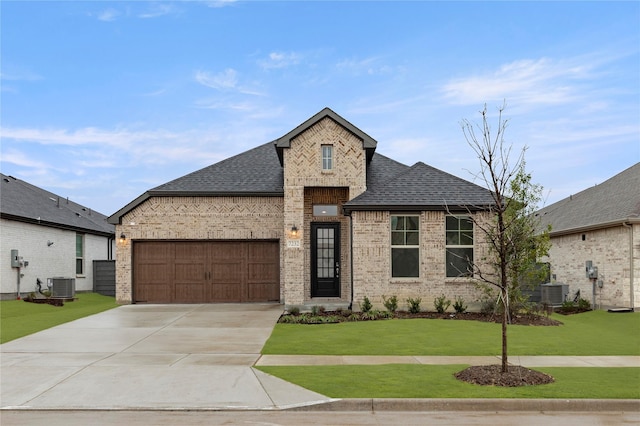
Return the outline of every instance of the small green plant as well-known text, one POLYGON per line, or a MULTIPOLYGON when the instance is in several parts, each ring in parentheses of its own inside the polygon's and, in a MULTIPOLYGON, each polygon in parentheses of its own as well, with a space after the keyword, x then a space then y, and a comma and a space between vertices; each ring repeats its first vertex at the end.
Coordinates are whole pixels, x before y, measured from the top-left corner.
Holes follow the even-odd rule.
POLYGON ((446 312, 446 311, 449 307, 451 305, 451 301, 444 295, 435 298, 434 301, 434 306, 437 312, 441 314, 446 312))
POLYGON ((419 313, 420 311, 421 298, 411 298, 411 297, 406 299, 409 308, 409 312, 413 314, 419 313))
POLYGON ((311 315, 314 316, 318 316, 318 315, 320 311, 320 307, 317 305, 313 305, 311 309, 311 315))
POLYGON ((365 313, 370 312, 373 306, 368 297, 366 296, 364 296, 363 300, 360 304, 360 308, 363 313, 365 313))
POLYGON ((588 299, 580 298, 578 301, 578 309, 581 310, 591 310, 591 304, 588 299))
POLYGON ((576 305, 574 301, 570 300, 567 300, 563 302, 561 308, 563 310, 567 310, 569 311, 575 309, 576 305))
POLYGON ((390 313, 394 313, 397 311, 398 305, 398 301, 397 296, 394 295, 389 297, 388 300, 383 294, 383 303, 385 307, 390 313))
POLYGON ((467 310, 467 306, 461 296, 456 296, 453 305, 453 307, 456 313, 463 313, 467 310))
POLYGON ((300 308, 297 306, 293 306, 289 308, 288 311, 290 315, 296 316, 300 314, 300 308))

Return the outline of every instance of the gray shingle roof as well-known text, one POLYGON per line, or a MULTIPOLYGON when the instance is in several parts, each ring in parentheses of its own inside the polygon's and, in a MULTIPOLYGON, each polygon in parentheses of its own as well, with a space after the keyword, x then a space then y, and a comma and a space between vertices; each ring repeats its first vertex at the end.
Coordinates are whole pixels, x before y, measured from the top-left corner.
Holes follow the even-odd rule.
POLYGON ((377 142, 331 110, 326 108, 274 142, 267 143, 149 190, 109 217, 109 223, 119 224, 122 216, 149 198, 155 196, 284 196, 284 183, 282 163, 282 150, 288 148, 293 138, 320 120, 328 117, 337 122, 363 141, 363 148, 367 153, 367 191, 345 205, 349 210, 364 209, 378 209, 401 206, 414 209, 422 207, 444 209, 445 205, 453 209, 482 208, 492 203, 491 196, 486 189, 421 163, 410 167, 374 152, 377 142))
POLYGON ((114 226, 108 223, 106 216, 67 199, 47 191, 16 178, 0 174, 0 212, 3 219, 13 220, 30 223, 106 236, 113 235, 115 231, 114 226))
POLYGON ((173 195, 177 193, 182 196, 196 193, 204 195, 214 195, 218 194, 231 195, 249 195, 258 194, 262 196, 268 195, 283 196, 283 170, 278 160, 276 150, 272 143, 267 143, 253 149, 229 158, 149 190, 150 195, 173 195))
POLYGON ((537 214, 541 219, 543 225, 552 224, 552 234, 565 233, 593 228, 609 226, 613 224, 631 221, 640 221, 640 163, 638 163, 598 185, 594 186, 539 210, 537 214))
POLYGON ((453 211, 483 209, 493 204, 493 198, 488 190, 477 185, 422 163, 418 162, 407 170, 374 187, 370 188, 364 193, 345 204, 345 211, 362 210, 413 210, 432 209, 444 210, 449 209, 453 211))

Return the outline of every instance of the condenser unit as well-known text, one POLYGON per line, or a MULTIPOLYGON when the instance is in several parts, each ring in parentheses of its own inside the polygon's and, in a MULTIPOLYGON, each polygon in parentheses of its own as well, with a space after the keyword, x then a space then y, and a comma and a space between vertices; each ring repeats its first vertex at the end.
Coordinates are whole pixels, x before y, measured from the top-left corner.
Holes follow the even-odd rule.
POLYGON ((75 297, 75 278, 54 277, 54 278, 47 278, 47 284, 51 291, 51 298, 59 298, 70 299, 75 297))
POLYGON ((542 284, 540 287, 541 293, 541 302, 548 305, 553 306, 561 306, 569 293, 569 286, 566 284, 555 284, 550 283, 546 284, 542 284))

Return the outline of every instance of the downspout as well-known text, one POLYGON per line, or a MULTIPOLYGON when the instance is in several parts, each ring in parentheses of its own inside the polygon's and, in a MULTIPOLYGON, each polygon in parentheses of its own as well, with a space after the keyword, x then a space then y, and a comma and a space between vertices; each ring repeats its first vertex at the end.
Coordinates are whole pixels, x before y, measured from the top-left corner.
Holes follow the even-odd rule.
POLYGON ((108 246, 107 247, 107 260, 113 260, 113 243, 111 242, 115 241, 115 235, 113 236, 109 236, 107 242, 108 246))
POLYGON ((634 311, 635 302, 634 297, 634 267, 633 244, 633 224, 626 222, 622 222, 623 226, 629 229, 629 255, 630 271, 629 275, 630 285, 630 307, 631 311, 634 311))
POLYGON ((350 212, 344 215, 349 216, 350 224, 349 230, 350 232, 350 248, 349 246, 350 254, 350 297, 349 310, 353 310, 354 292, 354 278, 353 274, 354 270, 353 265, 354 265, 353 254, 353 220, 350 212))

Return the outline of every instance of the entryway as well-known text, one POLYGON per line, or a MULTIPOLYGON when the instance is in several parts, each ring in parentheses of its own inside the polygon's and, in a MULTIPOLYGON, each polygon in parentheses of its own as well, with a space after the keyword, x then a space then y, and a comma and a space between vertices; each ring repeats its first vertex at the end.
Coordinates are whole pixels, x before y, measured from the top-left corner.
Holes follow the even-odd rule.
POLYGON ((340 297, 340 223, 317 222, 319 223, 311 223, 311 297, 340 297))

